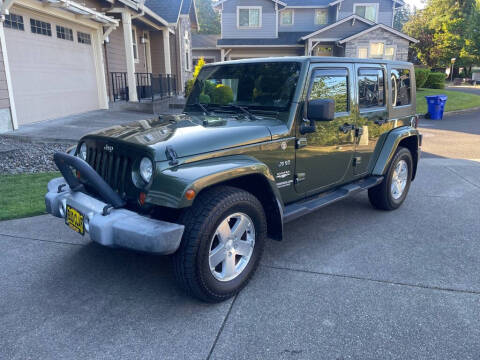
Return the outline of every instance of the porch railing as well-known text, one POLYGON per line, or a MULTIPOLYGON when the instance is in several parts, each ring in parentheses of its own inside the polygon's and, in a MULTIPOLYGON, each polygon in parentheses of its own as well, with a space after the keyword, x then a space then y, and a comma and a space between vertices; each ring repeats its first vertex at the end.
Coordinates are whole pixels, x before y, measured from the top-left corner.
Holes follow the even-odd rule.
MULTIPOLYGON (((155 75, 151 73, 135 73, 137 96, 139 100, 149 100, 153 101, 157 99, 161 99, 178 94, 176 79, 175 75, 167 75, 161 74, 155 75)), ((112 87, 113 101, 124 100, 128 101, 128 86, 126 73, 113 72, 111 73, 112 87)))

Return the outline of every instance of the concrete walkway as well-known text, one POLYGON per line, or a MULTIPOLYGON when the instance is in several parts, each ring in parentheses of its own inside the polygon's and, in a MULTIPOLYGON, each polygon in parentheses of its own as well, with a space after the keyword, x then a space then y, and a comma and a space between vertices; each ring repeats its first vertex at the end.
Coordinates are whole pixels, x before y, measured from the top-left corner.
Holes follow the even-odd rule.
POLYGON ((84 135, 90 132, 115 125, 128 123, 133 121, 152 118, 155 115, 140 112, 126 111, 102 110, 98 110, 89 112, 35 123, 21 126, 18 130, 0 134, 0 136, 10 137, 21 140, 30 141, 53 142, 59 142, 63 143, 70 142, 75 143, 84 135))

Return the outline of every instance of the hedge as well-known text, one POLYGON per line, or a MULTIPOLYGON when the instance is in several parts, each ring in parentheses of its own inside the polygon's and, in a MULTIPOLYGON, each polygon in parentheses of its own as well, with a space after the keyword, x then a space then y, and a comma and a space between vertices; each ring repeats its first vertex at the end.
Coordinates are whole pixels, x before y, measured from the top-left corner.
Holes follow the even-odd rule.
POLYGON ((431 73, 430 73, 426 82, 424 85, 425 88, 438 89, 444 89, 445 85, 445 73, 433 72, 431 73))
POLYGON ((431 73, 429 69, 423 68, 416 68, 415 71, 416 87, 418 88, 422 88, 424 87, 430 73, 431 73))

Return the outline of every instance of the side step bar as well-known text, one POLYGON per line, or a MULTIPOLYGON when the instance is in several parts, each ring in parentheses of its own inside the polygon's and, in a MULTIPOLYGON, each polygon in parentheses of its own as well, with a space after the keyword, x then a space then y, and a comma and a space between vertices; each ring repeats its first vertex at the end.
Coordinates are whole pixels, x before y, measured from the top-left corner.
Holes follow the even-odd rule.
POLYGON ((287 223, 314 211, 359 192, 370 188, 377 185, 382 182, 384 176, 373 176, 345 185, 333 191, 314 196, 297 203, 285 206, 284 217, 284 223, 287 223))

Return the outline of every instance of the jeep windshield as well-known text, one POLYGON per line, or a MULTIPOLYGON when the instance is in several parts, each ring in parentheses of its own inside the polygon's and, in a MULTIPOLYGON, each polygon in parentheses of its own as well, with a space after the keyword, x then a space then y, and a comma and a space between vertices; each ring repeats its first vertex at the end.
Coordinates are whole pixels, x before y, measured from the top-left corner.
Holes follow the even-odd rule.
POLYGON ((186 111, 199 111, 206 110, 214 112, 230 112, 241 113, 254 121, 255 117, 249 114, 256 111, 272 111, 276 112, 288 110, 296 88, 302 63, 296 62, 267 62, 223 64, 204 67, 199 74, 186 104, 186 111))

